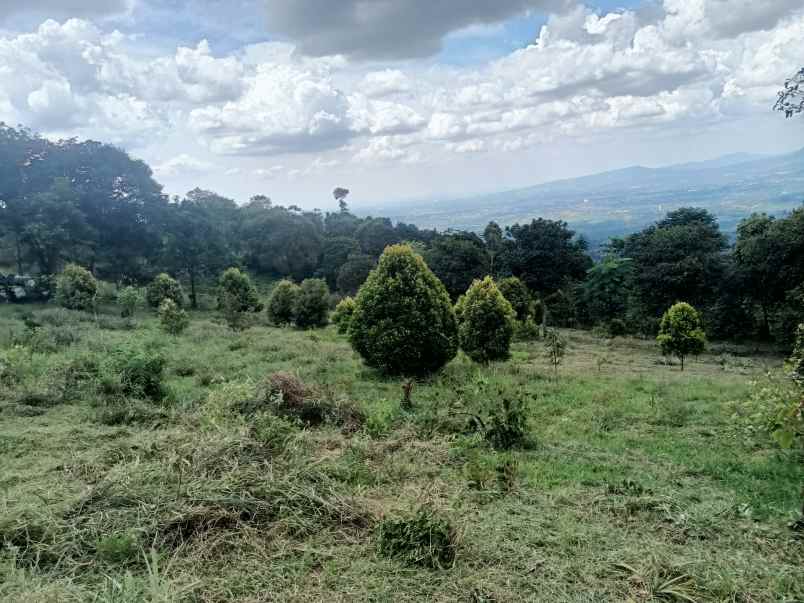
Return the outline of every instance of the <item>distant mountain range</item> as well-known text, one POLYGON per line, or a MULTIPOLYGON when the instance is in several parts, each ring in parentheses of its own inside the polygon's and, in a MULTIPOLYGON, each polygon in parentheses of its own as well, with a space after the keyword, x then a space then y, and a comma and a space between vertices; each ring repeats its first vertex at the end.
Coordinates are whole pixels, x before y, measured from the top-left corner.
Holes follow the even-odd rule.
POLYGON ((716 215, 724 232, 733 234, 739 221, 753 212, 765 212, 778 215, 788 212, 804 203, 804 149, 789 154, 768 156, 739 153, 712 160, 654 168, 636 166, 578 178, 554 181, 531 187, 458 199, 407 202, 362 209, 359 213, 382 215, 428 228, 481 231, 491 219, 504 226, 540 217, 565 220, 578 232, 584 234, 594 247, 612 237, 634 232, 664 216, 670 210, 684 206, 705 207, 716 215))

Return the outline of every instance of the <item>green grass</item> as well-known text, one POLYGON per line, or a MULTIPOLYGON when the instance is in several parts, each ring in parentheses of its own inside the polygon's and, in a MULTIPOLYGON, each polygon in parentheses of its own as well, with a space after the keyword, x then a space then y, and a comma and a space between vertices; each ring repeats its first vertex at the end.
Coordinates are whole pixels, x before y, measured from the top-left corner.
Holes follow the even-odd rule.
POLYGON ((414 386, 412 410, 401 410, 402 384, 364 367, 335 329, 305 332, 259 325, 235 334, 213 313, 195 313, 189 330, 177 338, 162 334, 155 317, 142 313, 131 329, 110 310, 99 318, 42 307, 1 306, 0 350, 15 355, 13 375, 0 370, 0 447, 0 600, 7 601, 641 601, 800 601, 804 599, 804 545, 788 527, 801 506, 802 458, 776 450, 765 438, 747 438, 733 419, 734 403, 749 396, 749 380, 782 363, 780 357, 736 347, 714 349, 681 371, 665 364, 652 342, 628 339, 600 340, 585 332, 566 332, 570 348, 556 380, 538 342, 516 344, 511 362, 480 367, 459 356, 439 374, 414 386), (158 352, 167 358, 165 401, 112 400, 93 382, 66 389, 64 368, 91 357, 102 364, 115 350, 135 346, 158 352), (428 569, 381 556, 376 536, 382 521, 411 515, 424 505, 437 510, 457 530, 454 566, 428 569), (294 373, 315 390, 321 402, 364 411, 361 429, 332 424, 308 428, 260 411, 261 383, 277 370, 294 373), (527 401, 530 445, 514 451, 495 451, 465 429, 468 414, 492 410, 501 393, 527 401), (35 337, 25 336, 22 311, 42 326, 35 337))

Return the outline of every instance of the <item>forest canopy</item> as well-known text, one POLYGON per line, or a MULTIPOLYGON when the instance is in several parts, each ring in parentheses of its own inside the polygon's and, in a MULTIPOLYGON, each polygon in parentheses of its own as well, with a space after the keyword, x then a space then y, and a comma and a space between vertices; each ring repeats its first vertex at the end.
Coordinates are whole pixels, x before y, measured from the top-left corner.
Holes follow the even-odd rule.
POLYGON ((618 321, 631 333, 654 335, 663 312, 677 301, 686 301, 700 309, 709 334, 715 338, 770 338, 789 344, 804 310, 804 207, 779 218, 758 213, 744 218, 732 245, 720 230, 716 217, 704 208, 680 208, 638 233, 611 240, 604 248, 602 261, 593 262, 587 243, 564 222, 539 218, 504 228, 491 221, 482 233, 426 230, 382 217, 358 217, 349 210, 347 189, 339 187, 332 191, 339 208, 331 213, 274 204, 268 196, 256 195, 243 204, 199 187, 178 198, 166 195, 148 165, 107 144, 72 139, 53 142, 25 129, 0 125, 0 268, 9 273, 52 276, 70 263, 85 267, 97 278, 124 284, 144 284, 163 271, 181 279, 195 308, 199 283, 215 282, 224 269, 235 265, 263 278, 301 280, 320 277, 339 295, 355 295, 387 246, 406 242, 421 254, 455 301, 477 279, 519 277, 555 326, 596 326, 618 321))

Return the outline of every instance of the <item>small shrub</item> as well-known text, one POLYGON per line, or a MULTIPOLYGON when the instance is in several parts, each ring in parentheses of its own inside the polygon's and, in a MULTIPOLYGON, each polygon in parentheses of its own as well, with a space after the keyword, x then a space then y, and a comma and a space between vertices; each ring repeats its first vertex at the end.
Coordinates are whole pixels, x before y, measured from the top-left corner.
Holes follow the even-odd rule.
POLYGON ((142 305, 143 301, 142 295, 139 289, 131 286, 127 286, 120 291, 117 296, 117 302, 121 309, 121 318, 132 318, 136 315, 136 310, 142 305))
POLYGON ((155 277, 153 281, 148 286, 146 292, 146 300, 150 308, 158 309, 165 299, 171 299, 179 307, 184 307, 184 296, 182 288, 179 282, 166 273, 161 273, 155 277))
POLYGON ((496 360, 506 360, 510 355, 510 346, 514 331, 514 321, 515 313, 510 304, 501 294, 491 277, 487 277, 481 281, 475 280, 461 301, 459 333, 461 347, 472 360, 479 363, 486 363, 496 360))
POLYGON ((98 284, 94 276, 86 269, 75 264, 68 264, 57 278, 56 287, 56 301, 62 307, 73 310, 94 311, 98 290, 98 284))
POLYGON ((281 326, 289 324, 293 322, 296 303, 300 290, 299 286, 289 280, 282 280, 274 286, 269 299, 267 309, 269 321, 276 326, 281 326))
POLYGON ((553 368, 556 376, 558 373, 558 368, 562 361, 566 352, 567 342, 561 335, 557 329, 549 329, 545 334, 545 354, 553 368))
POLYGON ((355 308, 355 300, 351 297, 346 297, 338 303, 332 317, 332 321, 337 327, 339 333, 343 334, 347 333, 350 327, 351 321, 355 308))
POLYGON ((379 554, 384 557, 395 559, 409 565, 426 567, 434 569, 447 569, 454 565, 458 543, 458 533, 449 520, 428 507, 422 506, 411 516, 395 519, 385 519, 378 524, 376 536, 379 554))
POLYGON ((617 337, 622 337, 628 334, 628 330, 627 325, 624 320, 616 318, 611 320, 607 323, 606 328, 608 336, 612 338, 617 337))
MULTIPOLYGON (((156 353, 137 349, 118 350, 110 360, 111 375, 119 385, 120 391, 123 395, 139 398, 145 398, 157 401, 162 400, 164 396, 163 377, 166 362, 164 357, 156 353)), ((107 386, 113 392, 116 384, 112 383, 107 386)))
POLYGON ((218 305, 220 310, 227 307, 232 311, 241 313, 262 311, 263 305, 260 301, 257 291, 247 274, 237 268, 233 267, 228 269, 220 276, 218 287, 218 305))
POLYGON ((407 245, 395 245, 385 250, 376 269, 372 271, 355 299, 356 305, 349 334, 351 345, 368 365, 392 374, 421 375, 437 371, 456 356, 458 344, 458 332, 455 314, 445 287, 425 264, 424 260, 407 245))
POLYGON ((294 320, 297 327, 305 329, 327 326, 329 315, 329 305, 330 293, 325 280, 321 279, 306 279, 301 284, 294 308, 294 320))
POLYGON ((516 314, 516 319, 523 322, 533 317, 533 303, 532 298, 527 286, 517 277, 513 276, 500 280, 497 286, 500 292, 503 296, 510 304, 516 314))
POLYGON ((528 317, 525 321, 515 321, 514 328, 514 339, 518 341, 531 341, 539 339, 540 335, 540 326, 535 322, 533 318, 528 317))
POLYGON ((515 448, 525 447, 528 441, 527 408, 521 400, 511 398, 500 392, 500 402, 487 403, 486 419, 482 418, 478 415, 473 416, 470 422, 470 426, 474 431, 478 431, 495 450, 509 450, 515 448))
POLYGON ((791 372, 794 380, 804 385, 804 324, 798 325, 794 349, 790 359, 791 372))
POLYGON ((706 344, 706 338, 699 313, 690 305, 682 301, 673 305, 662 317, 657 338, 664 355, 674 355, 679 358, 683 372, 685 358, 690 354, 697 355, 704 351, 706 344))
POLYGON ((177 306, 175 302, 170 298, 166 298, 161 304, 158 311, 161 326, 164 331, 171 335, 177 336, 184 332, 189 325, 190 321, 187 312, 177 306))

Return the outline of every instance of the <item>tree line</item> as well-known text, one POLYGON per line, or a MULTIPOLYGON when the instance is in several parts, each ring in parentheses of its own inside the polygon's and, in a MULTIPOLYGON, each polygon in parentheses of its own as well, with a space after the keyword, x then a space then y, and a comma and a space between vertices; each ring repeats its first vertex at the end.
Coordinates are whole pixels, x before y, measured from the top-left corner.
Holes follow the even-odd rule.
POLYGON ((677 301, 687 301, 701 310, 710 337, 721 339, 763 338, 789 344, 804 313, 804 207, 779 218, 754 213, 740 224, 735 242, 730 244, 713 215, 703 208, 681 208, 638 233, 611 240, 603 250, 603 260, 594 263, 585 240, 560 221, 538 219, 504 228, 491 221, 482 233, 427 230, 381 217, 358 217, 348 209, 348 189, 334 189, 340 209, 331 213, 274 204, 268 196, 258 195, 241 205, 212 191, 194 189, 181 198, 168 198, 145 162, 134 160, 118 148, 96 142, 49 141, 25 129, 0 125, 0 264, 20 274, 55 274, 68 262, 85 266, 99 278, 124 284, 142 284, 165 271, 185 281, 192 306, 197 306, 199 287, 234 265, 260 276, 298 280, 320 278, 342 296, 354 295, 373 269, 386 246, 405 242, 419 252, 455 302, 477 279, 519 277, 533 301, 516 310, 519 319, 544 317, 556 326, 602 326, 614 333, 656 334, 663 311, 677 301))

